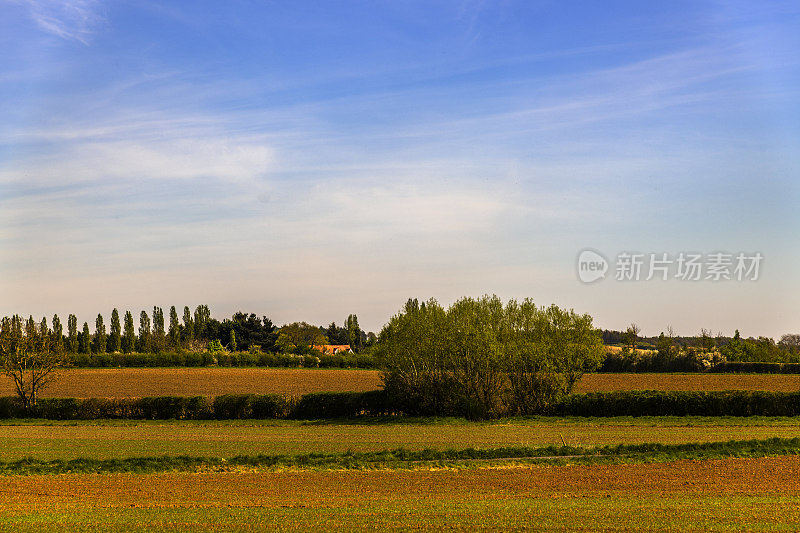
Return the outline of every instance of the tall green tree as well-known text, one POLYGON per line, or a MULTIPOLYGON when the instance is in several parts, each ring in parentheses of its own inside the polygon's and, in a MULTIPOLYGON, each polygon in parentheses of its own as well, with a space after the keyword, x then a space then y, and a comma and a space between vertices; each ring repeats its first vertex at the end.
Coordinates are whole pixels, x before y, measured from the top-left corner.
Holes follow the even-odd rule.
POLYGON ((166 342, 166 336, 164 316, 162 308, 154 306, 153 311, 153 338, 154 352, 160 352, 164 350, 166 342))
POLYGON ((349 344, 354 351, 358 352, 361 348, 362 342, 361 331, 356 314, 352 314, 347 317, 345 327, 347 331, 349 344))
POLYGON ((52 329, 53 327, 52 336, 52 343, 53 351, 58 354, 62 353, 64 350, 63 327, 60 319, 57 314, 54 314, 52 321, 52 329))
POLYGON ((89 329, 88 323, 84 322, 83 328, 78 340, 79 348, 79 352, 82 353, 87 354, 91 353, 91 335, 89 329))
POLYGON ((43 338, 47 337, 48 339, 51 337, 51 333, 47 323, 46 317, 43 317, 41 321, 40 322, 38 330, 41 337, 43 338))
POLYGON ((145 310, 140 312, 140 322, 138 336, 138 351, 140 352, 147 353, 152 351, 151 332, 151 324, 150 319, 145 310))
POLYGON ((132 353, 136 348, 136 335, 134 327, 134 320, 130 311, 126 311, 124 318, 124 329, 122 341, 122 349, 124 353, 132 353))
POLYGON ((205 341, 209 340, 207 334, 207 328, 211 319, 209 307, 206 305, 198 305, 195 310, 194 319, 194 335, 197 340, 205 341))
POLYGON ((179 347, 180 343, 180 324, 175 306, 174 305, 170 307, 168 338, 169 347, 172 349, 179 347))
POLYGON ((96 321, 96 326, 93 341, 93 351, 96 353, 106 353, 107 347, 107 333, 102 314, 98 314, 96 321))
POLYGON ((499 298, 486 296, 479 299, 463 298, 445 310, 434 299, 420 306, 410 299, 404 310, 389 321, 380 334, 377 356, 384 366, 383 380, 388 394, 409 413, 452 414, 477 418, 536 413, 570 392, 584 371, 596 367, 605 355, 601 335, 592 325, 591 317, 555 307, 539 308, 527 299, 520 303, 512 299, 505 306, 499 298))
POLYGON ((110 336, 109 334, 108 346, 110 351, 116 353, 121 351, 122 347, 121 324, 118 309, 114 308, 111 315, 110 336))
POLYGON ((185 305, 183 312, 183 341, 188 347, 193 342, 194 338, 194 323, 191 311, 189 307, 185 305))
POLYGON ((77 326, 77 317, 73 314, 68 314, 68 351, 71 353, 78 353, 79 349, 78 335, 77 326))
POLYGON ((25 331, 26 337, 30 340, 34 342, 38 340, 39 335, 38 331, 38 327, 31 314, 27 320, 25 326, 25 331))

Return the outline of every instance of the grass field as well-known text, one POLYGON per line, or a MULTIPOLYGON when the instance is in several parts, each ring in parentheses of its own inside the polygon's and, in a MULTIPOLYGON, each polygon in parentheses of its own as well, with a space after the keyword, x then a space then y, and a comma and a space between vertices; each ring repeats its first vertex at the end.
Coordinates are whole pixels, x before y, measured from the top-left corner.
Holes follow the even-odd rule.
POLYGON ((6 476, 0 488, 3 511, 0 515, 0 529, 11 531, 70 529, 80 531, 112 530, 125 531, 169 530, 254 531, 289 529, 317 530, 412 529, 421 527, 450 528, 520 528, 574 530, 642 529, 711 531, 797 529, 800 525, 800 457, 768 457, 757 459, 729 459, 621 465, 534 466, 488 469, 389 471, 327 471, 247 472, 32 476, 6 476))
MULTIPOLYGON (((45 390, 43 396, 58 397, 112 397, 217 395, 229 393, 275 393, 297 395, 313 392, 334 391, 360 391, 373 390, 381 386, 380 372, 370 370, 230 368, 171 368, 125 369, 72 369, 65 372, 45 390)), ((578 384, 576 392, 594 392, 624 390, 765 390, 788 392, 800 390, 800 375, 750 374, 586 374, 578 384)), ((0 383, 0 395, 14 395, 11 381, 3 379, 0 383)))
POLYGON ((451 449, 562 445, 587 447, 656 442, 667 444, 759 439, 775 437, 791 438, 800 436, 800 418, 774 418, 650 417, 636 418, 568 419, 543 417, 531 419, 509 419, 493 422, 470 422, 460 419, 420 419, 401 422, 307 423, 296 421, 82 421, 78 422, 4 421, 0 424, 0 460, 13 460, 28 457, 42 460, 84 458, 104 459, 170 455, 185 455, 207 457, 230 457, 238 455, 327 453, 351 451, 362 452, 401 448, 412 449, 451 449))

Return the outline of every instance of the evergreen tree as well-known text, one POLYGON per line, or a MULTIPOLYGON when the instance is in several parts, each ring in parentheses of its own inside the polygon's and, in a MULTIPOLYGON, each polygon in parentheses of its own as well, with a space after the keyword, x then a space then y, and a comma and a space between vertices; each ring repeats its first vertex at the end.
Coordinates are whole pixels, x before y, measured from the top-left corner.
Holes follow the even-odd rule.
POLYGON ((67 348, 70 353, 78 353, 79 347, 78 341, 77 322, 77 317, 73 314, 68 314, 68 342, 67 348))
POLYGON ((138 351, 145 353, 152 351, 151 340, 151 328, 150 319, 145 310, 140 313, 140 321, 138 343, 138 351))
POLYGON ((54 314, 52 321, 52 329, 53 327, 52 336, 53 340, 52 341, 53 350, 57 353, 61 353, 64 349, 63 327, 57 314, 54 314))
POLYGON ((91 336, 87 322, 84 322, 82 332, 79 336, 78 341, 78 348, 80 353, 88 354, 91 350, 90 343, 91 345, 91 336))
POLYGON ((118 309, 113 308, 111 317, 110 334, 108 342, 109 351, 114 352, 121 352, 121 327, 118 309))
POLYGON ((106 329, 102 315, 98 314, 96 321, 96 327, 93 342, 93 351, 96 353, 105 353, 107 348, 107 336, 106 329))
POLYGON ((124 319, 124 332, 122 340, 122 349, 124 353, 130 353, 134 351, 136 347, 136 335, 134 327, 134 321, 130 311, 126 311, 124 319))
POLYGON ((170 310, 170 314, 168 335, 168 339, 170 348, 174 349, 178 347, 180 343, 180 328, 179 321, 175 306, 171 306, 170 310))
POLYGON ((194 339, 194 323, 191 312, 188 306, 185 306, 183 312, 183 341, 187 346, 191 344, 194 339))

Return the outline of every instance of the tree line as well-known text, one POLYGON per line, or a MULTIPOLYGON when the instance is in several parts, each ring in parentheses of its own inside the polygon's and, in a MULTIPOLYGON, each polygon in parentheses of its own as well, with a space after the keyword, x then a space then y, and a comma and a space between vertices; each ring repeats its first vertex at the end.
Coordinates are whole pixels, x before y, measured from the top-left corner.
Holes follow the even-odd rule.
POLYGON ((166 318, 162 307, 154 306, 150 314, 144 310, 139 313, 137 329, 132 312, 127 310, 122 316, 117 308, 113 308, 108 324, 101 312, 95 319, 93 332, 85 321, 80 329, 76 315, 68 314, 66 330, 58 314, 54 314, 49 325, 46 316, 37 322, 31 315, 26 321, 18 315, 2 318, 2 331, 18 331, 21 335, 34 339, 47 339, 49 349, 57 353, 79 354, 130 353, 157 353, 183 351, 200 352, 212 349, 236 352, 256 349, 264 352, 311 353, 312 345, 335 344, 349 344, 355 353, 372 345, 377 337, 372 333, 366 333, 360 328, 356 314, 350 314, 341 328, 334 321, 326 328, 298 322, 278 328, 267 316, 260 317, 253 313, 237 312, 222 321, 212 317, 208 305, 198 305, 193 311, 186 305, 180 317, 176 306, 171 306, 166 318))
POLYGON ((763 336, 743 338, 737 329, 732 337, 725 336, 720 333, 714 334, 709 330, 703 328, 697 336, 679 336, 674 334, 671 328, 656 337, 639 337, 640 328, 635 324, 631 324, 625 331, 602 330, 603 343, 607 345, 621 345, 627 347, 631 352, 635 349, 654 350, 665 356, 674 353, 688 354, 717 352, 728 361, 741 362, 800 363, 800 334, 784 334, 777 343, 773 338, 763 336))

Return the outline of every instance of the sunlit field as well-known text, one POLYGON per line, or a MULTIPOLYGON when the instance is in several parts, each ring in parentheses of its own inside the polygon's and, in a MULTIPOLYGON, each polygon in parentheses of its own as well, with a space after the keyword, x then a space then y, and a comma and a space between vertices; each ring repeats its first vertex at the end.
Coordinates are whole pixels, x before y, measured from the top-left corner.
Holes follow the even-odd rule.
POLYGON ((772 457, 756 459, 734 459, 622 465, 531 466, 489 469, 390 471, 318 471, 189 473, 34 476, 13 476, 2 479, 3 506, 0 528, 17 531, 57 529, 131 531, 165 530, 258 531, 292 528, 307 530, 338 530, 440 528, 524 528, 570 530, 647 529, 712 531, 794 529, 800 527, 800 457, 772 457))

